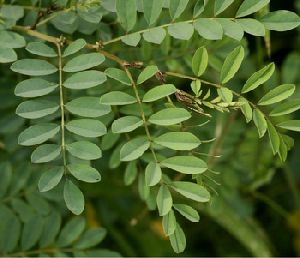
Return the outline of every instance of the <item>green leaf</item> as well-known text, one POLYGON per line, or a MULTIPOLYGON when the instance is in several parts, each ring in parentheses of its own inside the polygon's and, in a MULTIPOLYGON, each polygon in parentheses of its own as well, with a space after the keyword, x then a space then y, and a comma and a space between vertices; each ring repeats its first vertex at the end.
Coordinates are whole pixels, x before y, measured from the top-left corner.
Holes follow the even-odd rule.
POLYGON ((169 236, 169 237, 171 244, 172 247, 175 253, 180 253, 184 251, 186 247, 186 238, 184 233, 182 229, 178 223, 177 224, 174 233, 169 236))
POLYGON ((170 1, 169 9, 170 15, 173 20, 179 17, 183 13, 186 8, 189 1, 190 0, 174 0, 170 1))
POLYGON ((147 186, 145 182, 145 179, 144 174, 140 173, 138 176, 138 191, 139 195, 142 200, 147 200, 148 196, 149 198, 150 191, 150 187, 147 186))
POLYGON ((86 182, 91 183, 95 183, 100 181, 101 180, 101 176, 99 172, 94 168, 93 168, 86 164, 74 163, 67 165, 67 167, 70 172, 76 179, 86 182))
POLYGON ((50 47, 46 44, 42 42, 31 42, 26 46, 26 50, 32 54, 33 54, 46 57, 56 57, 57 55, 57 54, 54 49, 50 47))
POLYGON ((174 85, 172 84, 164 84, 155 87, 151 89, 145 94, 143 98, 143 102, 152 102, 160 99, 175 93, 176 91, 176 89, 174 85))
POLYGON ((107 230, 103 228, 90 228, 92 229, 88 229, 78 241, 74 245, 76 249, 82 249, 84 250, 98 245, 105 237, 107 233, 107 230))
POLYGON ((26 43, 23 36, 13 32, 2 30, 0 30, 0 44, 1 48, 21 48, 25 47, 26 43))
POLYGON ((173 206, 181 215, 185 217, 192 222, 199 222, 200 218, 199 214, 198 214, 197 210, 196 210, 190 206, 189 206, 185 204, 174 204, 173 206))
POLYGON ((194 24, 195 29, 198 31, 199 35, 206 39, 211 40, 221 40, 223 35, 223 31, 222 26, 218 23, 216 19, 210 18, 200 18, 196 20, 194 24))
POLYGON ((35 214, 35 212, 33 208, 28 204, 21 199, 18 199, 16 198, 11 201, 11 205, 14 210, 19 216, 23 223, 24 222, 28 222, 35 214))
POLYGON ((55 159, 60 155, 61 151, 61 146, 60 146, 56 144, 45 144, 36 148, 33 152, 31 156, 31 162, 34 163, 46 163, 51 161, 55 159))
MULTIPOLYGON (((64 199, 67 207, 70 211, 76 215, 78 215, 82 213, 84 209, 84 196, 80 189, 69 179, 66 179, 64 186, 64 190, 63 195, 64 193, 64 199)), ((59 243, 61 247, 62 245, 60 239, 59 238, 59 243)), ((63 235, 64 230, 62 230, 61 235, 63 235)))
POLYGON ((214 9, 215 15, 217 15, 221 13, 227 9, 234 1, 235 0, 217 0, 215 1, 215 5, 214 9))
POLYGON ((136 98, 124 92, 120 91, 111 91, 111 92, 104 94, 100 99, 100 103, 106 105, 125 105, 135 103, 137 102, 136 98))
POLYGON ((39 246, 42 248, 49 246, 53 244, 57 235, 59 232, 61 224, 61 218, 57 211, 52 211, 49 216, 46 217, 45 220, 42 234, 41 235, 39 241, 39 246))
POLYGON ((68 78, 66 80, 63 84, 66 88, 78 90, 91 88, 99 85, 104 83, 107 79, 105 73, 98 71, 94 71, 93 70, 89 71, 79 72, 74 74, 68 78))
POLYGON ((275 128, 270 121, 267 120, 268 132, 270 142, 272 150, 274 155, 279 151, 280 143, 280 139, 278 134, 275 128))
POLYGON ((122 27, 127 31, 128 31, 132 30, 135 25, 137 17, 137 11, 136 0, 125 0, 127 1, 121 0, 116 0, 116 9, 119 20, 122 27))
POLYGON ((249 34, 253 35, 254 36, 265 36, 265 28, 263 24, 256 20, 251 18, 244 18, 242 19, 236 19, 237 22, 242 26, 243 30, 249 34))
POLYGON ((65 50, 63 54, 63 57, 67 57, 68 56, 76 53, 82 49, 86 44, 85 40, 83 39, 78 39, 68 45, 65 50))
POLYGON ((84 117, 88 117, 93 118, 102 116, 107 114, 111 112, 111 107, 107 105, 100 104, 99 102, 99 98, 97 97, 81 97, 76 99, 75 99, 70 102, 66 103, 65 107, 66 107, 67 110, 73 114, 75 114, 84 117))
POLYGON ((196 18, 197 17, 204 12, 204 10, 209 0, 198 0, 195 5, 193 11, 193 18, 196 18))
POLYGON ((77 72, 86 70, 99 65, 103 63, 105 59, 105 58, 102 54, 98 53, 90 53, 86 54, 82 54, 78 56, 74 57, 74 58, 67 62, 63 69, 64 72, 77 72))
POLYGON ((48 202, 42 197, 40 193, 36 192, 26 193, 26 199, 29 204, 36 212, 36 213, 42 215, 40 216, 45 216, 49 214, 50 208, 48 202))
POLYGON ((32 59, 21 59, 23 60, 19 60, 12 64, 11 69, 13 71, 21 74, 33 76, 40 76, 47 75, 55 73, 58 69, 55 66, 44 60, 32 59))
POLYGON ((158 163, 152 162, 150 162, 147 166, 145 172, 145 181, 148 186, 154 186, 160 182, 162 175, 162 171, 158 163))
POLYGON ((29 119, 36 119, 41 118, 54 113, 59 109, 59 105, 56 103, 51 101, 40 99, 36 100, 32 100, 23 102, 18 106, 15 113, 21 117, 29 119))
POLYGON ((200 47, 202 48, 198 48, 198 49, 193 56, 192 61, 192 69, 194 74, 199 77, 204 73, 207 67, 208 63, 208 53, 205 47, 200 47))
POLYGON ((177 22, 179 23, 175 23, 169 26, 168 27, 168 34, 176 39, 184 40, 188 40, 192 37, 194 32, 194 28, 193 25, 185 22, 177 22))
POLYGON ((84 218, 79 216, 77 217, 75 216, 69 220, 63 228, 59 236, 58 241, 57 243, 59 247, 65 247, 71 245, 75 240, 79 238, 79 237, 83 232, 85 228, 85 225, 86 223, 84 218))
POLYGON ((264 96, 259 100, 258 104, 261 105, 270 105, 281 101, 287 98, 293 94, 295 90, 295 85, 291 84, 283 84, 271 90, 264 96))
POLYGON ((298 27, 300 24, 300 19, 298 15, 296 13, 284 10, 280 10, 280 11, 271 12, 262 17, 260 20, 265 26, 268 30, 283 31, 291 30, 298 27))
POLYGON ((136 161, 132 161, 127 164, 124 176, 124 182, 126 186, 128 186, 132 184, 136 178, 138 173, 138 171, 136 161))
POLYGON ((299 132, 300 132, 300 120, 289 120, 285 121, 277 125, 278 127, 292 131, 299 132))
POLYGON ((38 216, 34 216, 27 222, 25 222, 22 234, 21 243, 21 247, 24 251, 28 250, 34 246, 37 242, 41 234, 42 234, 43 226, 44 221, 42 217, 38 216))
POLYGON ((251 121, 252 119, 252 108, 248 101, 245 98, 241 97, 240 96, 239 101, 241 104, 240 108, 246 119, 246 121, 247 123, 251 121))
POLYGON ((155 28, 151 28, 143 33, 143 36, 144 40, 151 43, 160 44, 162 43, 166 35, 166 30, 164 28, 156 27, 155 28))
POLYGON ((159 70, 158 70, 157 66, 151 65, 153 66, 148 66, 142 71, 138 77, 137 82, 137 84, 141 84, 145 82, 147 80, 154 76, 159 70))
POLYGON ((197 148, 200 144, 201 143, 199 139, 193 134, 189 132, 168 132, 164 134, 155 138, 154 137, 154 142, 165 147, 175 150, 191 150, 197 148))
POLYGON ((100 148, 95 144, 87 141, 79 141, 77 142, 76 142, 69 144, 66 145, 66 150, 72 155, 81 159, 86 160, 94 160, 98 159, 102 157, 102 152, 100 148))
POLYGON ((5 5, 5 4, 1 6, 1 10, 0 12, 1 18, 4 18, 8 20, 8 22, 11 22, 12 19, 14 23, 15 22, 24 17, 24 8, 23 6, 11 5, 5 5))
POLYGON ((150 123, 158 125, 167 126, 177 124, 189 119, 190 117, 191 119, 191 114, 186 110, 182 108, 166 108, 168 109, 164 109, 150 116, 149 121, 150 123))
POLYGON ((168 158, 162 161, 161 164, 163 166, 174 170, 184 174, 200 174, 206 171, 207 169, 207 165, 202 159, 192 156, 173 156, 175 157, 168 158))
POLYGON ((121 161, 131 161, 136 159, 142 156, 146 150, 150 147, 150 144, 147 138, 145 137, 140 137, 129 140, 127 143, 126 142, 123 146, 120 151, 120 157, 121 161))
POLYGON ((160 15, 162 11, 163 4, 163 0, 143 0, 144 14, 144 16, 148 24, 150 25, 154 24, 160 15))
POLYGON ((16 53, 13 49, 5 48, 0 48, 0 63, 8 63, 16 61, 18 58, 16 53))
POLYGON ((107 129, 103 123, 97 120, 89 119, 80 119, 76 120, 72 120, 66 124, 66 129, 71 132, 84 137, 91 137, 91 138, 95 137, 99 137, 107 133, 107 129))
POLYGON ((239 69, 244 58, 244 49, 242 46, 238 46, 240 47, 235 48, 226 58, 222 67, 221 74, 221 80, 222 84, 224 84, 231 80, 239 69))
POLYGON ((246 82, 242 89, 242 93, 246 93, 255 89, 259 86, 264 83, 270 79, 275 70, 275 64, 273 63, 270 64, 264 67, 260 70, 252 74, 251 76, 246 82))
POLYGON ((107 76, 120 82, 123 84, 127 85, 131 85, 131 82, 125 71, 115 68, 107 68, 105 71, 105 72, 107 76))
POLYGON ((133 33, 131 34, 126 35, 122 37, 121 36, 121 41, 130 46, 136 47, 138 44, 141 38, 141 37, 140 33, 133 33))
POLYGON ((244 31, 241 25, 238 23, 228 18, 218 18, 217 20, 221 25, 223 29, 225 35, 238 41, 241 41, 244 35, 244 31))
POLYGON ((164 217, 163 215, 162 223, 163 229, 166 236, 169 236, 173 234, 175 230, 176 226, 176 218, 174 214, 174 211, 171 209, 164 217))
POLYGON ((8 162, 1 162, 0 165, 1 176, 0 187, 0 198, 2 198, 6 193, 10 185, 12 178, 12 167, 10 163, 8 162))
POLYGON ((17 84, 17 85, 14 92, 16 96, 28 98, 29 97, 34 97, 43 96, 48 94, 55 90, 58 86, 58 84, 52 83, 40 78, 31 78, 33 79, 28 79, 21 82, 17 84))
POLYGON ((124 116, 126 117, 122 117, 116 120, 112 123, 112 132, 115 133, 124 133, 133 131, 142 125, 143 125, 143 121, 139 118, 135 116, 124 116))
POLYGON ((263 137, 267 129, 267 123, 263 113, 258 109, 254 109, 253 114, 253 120, 258 130, 259 136, 261 138, 263 137))
POLYGON ((42 174, 42 175, 39 181, 38 186, 40 192, 46 192, 52 189, 59 184, 64 173, 64 167, 60 166, 56 166, 58 167, 53 167, 42 174))
POLYGON ((244 0, 244 1, 241 5, 236 14, 236 16, 237 18, 247 16, 258 11, 268 4, 269 4, 270 0, 258 0, 260 1, 254 0, 244 0))
POLYGON ((224 102, 228 103, 232 102, 233 98, 233 93, 230 89, 223 87, 222 88, 218 88, 217 90, 218 94, 222 99, 224 102))
POLYGON ((270 116, 277 116, 289 114, 294 112, 300 109, 300 99, 296 99, 294 100, 289 100, 288 102, 284 103, 281 104, 276 107, 271 111, 270 116))
POLYGON ((18 138, 18 143, 21 145, 25 146, 29 146, 33 145, 40 144, 55 136, 60 130, 60 128, 58 125, 51 123, 43 123, 41 124, 33 125, 21 132, 18 138))
POLYGON ((173 203, 172 197, 170 192, 167 186, 165 185, 161 185, 158 192, 156 200, 157 206, 159 213, 160 216, 164 216, 167 214, 168 214, 172 207, 173 203))
POLYGON ((189 199, 199 202, 208 202, 210 199, 210 194, 206 189, 206 188, 202 186, 195 183, 190 182, 178 181, 174 181, 176 182, 172 182, 171 187, 177 192, 189 199))

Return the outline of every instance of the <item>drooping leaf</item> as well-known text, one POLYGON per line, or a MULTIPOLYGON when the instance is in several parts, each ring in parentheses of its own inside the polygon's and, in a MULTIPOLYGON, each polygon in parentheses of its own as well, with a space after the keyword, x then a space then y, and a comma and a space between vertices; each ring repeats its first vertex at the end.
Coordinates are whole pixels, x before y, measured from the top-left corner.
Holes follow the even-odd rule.
POLYGON ((199 222, 200 218, 199 214, 198 214, 197 210, 196 210, 190 206, 189 206, 185 204, 174 204, 174 209, 178 211, 181 215, 185 217, 192 222, 199 222))
POLYGON ((258 11, 268 4, 269 4, 270 0, 258 0, 260 1, 254 0, 244 0, 237 12, 236 15, 237 18, 247 16, 253 13, 258 11))
POLYGON ((163 0, 143 0, 144 14, 144 16, 148 24, 150 25, 154 24, 160 15, 162 10, 163 4, 163 0))
POLYGON ((40 144, 55 136, 60 130, 59 126, 53 123, 42 123, 35 125, 31 126, 23 131, 24 132, 21 132, 18 138, 18 143, 21 145, 25 146, 29 146, 33 145, 40 144))
POLYGON ((107 133, 107 129, 103 123, 97 120, 89 119, 79 119, 75 120, 72 120, 66 124, 66 129, 71 132, 84 137, 99 137, 107 133))
POLYGON ((56 144, 45 144, 36 148, 33 152, 31 156, 31 162, 34 163, 46 163, 51 161, 55 159, 60 155, 61 151, 61 146, 60 146, 56 144))
POLYGON ((173 125, 184 121, 189 119, 190 117, 191 119, 191 114, 186 110, 182 108, 166 108, 168 109, 164 109, 150 116, 149 121, 150 122, 153 124, 165 126, 173 125))
POLYGON ((174 85, 172 84, 164 84, 155 87, 151 89, 145 94, 143 98, 143 102, 152 102, 157 100, 175 93, 176 91, 176 89, 174 85))
POLYGON ((206 171, 207 169, 207 165, 202 159, 192 156, 173 156, 175 157, 168 158, 162 161, 161 164, 163 166, 174 170, 184 174, 200 174, 206 171))
POLYGON ((121 0, 116 0, 116 9, 119 20, 122 27, 127 31, 128 31, 132 30, 135 25, 137 17, 137 9, 136 0, 125 0, 127 1, 121 0))
POLYGON ((44 60, 32 59, 21 59, 23 60, 19 60, 12 64, 11 69, 12 71, 26 75, 35 76, 40 76, 47 75, 55 73, 58 69, 55 66, 44 60))
POLYGON ((280 138, 275 128, 271 122, 267 120, 268 132, 270 142, 272 150, 274 155, 279 151, 280 143, 280 138))
POLYGON ((101 176, 99 172, 94 168, 93 168, 86 164, 77 163, 74 163, 67 165, 67 167, 70 172, 76 179, 86 182, 91 183, 95 183, 100 181, 101 180, 101 176))
POLYGON ((300 25, 300 18, 296 13, 284 10, 280 10, 280 11, 271 12, 262 17, 260 20, 265 26, 268 30, 283 31, 292 30, 300 25))
POLYGON ((163 229, 165 234, 168 236, 174 233, 176 226, 176 218, 174 214, 174 211, 171 209, 164 217, 163 215, 162 223, 163 229))
POLYGON ((148 186, 153 186, 157 184, 158 184, 161 179, 162 175, 162 172, 160 167, 158 163, 152 162, 150 162, 147 166, 145 172, 145 181, 148 186))
POLYGON ((277 125, 278 127, 292 131, 299 132, 300 132, 300 120, 289 120, 282 122, 277 125))
POLYGON ((115 133, 123 133, 130 132, 134 130, 143 124, 143 121, 139 118, 135 116, 124 116, 126 117, 122 117, 116 120, 112 123, 112 132, 115 133))
POLYGON ((78 116, 93 118, 102 116, 107 114, 111 112, 111 106, 107 105, 100 104, 99 99, 98 97, 80 97, 78 98, 73 100, 65 104, 66 109, 73 114, 80 115, 78 116))
POLYGON ((142 156, 146 150, 150 147, 150 144, 147 138, 145 137, 140 137, 132 139, 125 144, 123 146, 120 151, 120 157, 121 161, 131 161, 136 159, 142 156))
POLYGON ((167 186, 165 185, 161 185, 158 192, 156 200, 157 206, 159 213, 160 216, 164 216, 169 213, 169 212, 171 209, 173 204, 173 200, 170 192, 167 186))
POLYGON ((194 24, 195 29, 198 31, 199 35, 206 39, 211 40, 221 40, 223 35, 223 31, 222 26, 218 23, 217 19, 207 18, 200 18, 196 20, 194 24))
POLYGON ((192 61, 192 69, 194 74, 199 77, 204 73, 207 67, 208 63, 208 53, 205 47, 202 47, 198 49, 193 56, 192 61))
POLYGON ((38 100, 31 100, 23 102, 18 106, 16 110, 16 114, 24 118, 31 119, 36 119, 41 118, 54 113, 59 109, 59 105, 55 102, 41 99, 36 99, 38 100))
POLYGON ((253 112, 253 120, 258 130, 259 136, 261 138, 263 137, 267 129, 267 123, 263 113, 258 109, 254 109, 253 112))
POLYGON ((191 150, 197 148, 200 144, 201 143, 199 139, 193 134, 189 132, 168 132, 164 134, 155 138, 154 137, 154 142, 168 148, 175 150, 191 150))
MULTIPOLYGON (((76 215, 78 215, 82 213, 84 209, 84 196, 80 189, 69 179, 66 179, 64 186, 64 190, 63 195, 64 193, 64 199, 67 207, 70 211, 76 215)), ((62 246, 60 239, 59 242, 60 246, 62 246)), ((73 238, 75 236, 69 236, 68 238, 72 237, 73 238)), ((64 231, 62 231, 61 234, 62 236, 64 231)))
POLYGON ((206 188, 202 186, 195 183, 190 182, 178 181, 174 181, 176 182, 172 182, 171 187, 176 191, 187 198, 199 202, 208 202, 210 199, 210 194, 206 189, 206 188))
POLYGON ((136 98, 124 92, 120 91, 111 91, 111 92, 104 94, 100 99, 100 103, 106 105, 125 105, 135 103, 137 102, 136 98))
POLYGON ((132 161, 127 164, 124 176, 124 182, 126 186, 131 185, 136 178, 138 173, 136 161, 132 161))
POLYGON ((226 58, 222 67, 221 74, 221 80, 222 84, 224 84, 231 80, 239 69, 244 58, 244 49, 242 46, 238 46, 240 47, 235 48, 226 58))
POLYGON ((240 96, 239 101, 241 104, 240 108, 246 119, 246 121, 247 123, 251 121, 252 119, 252 108, 248 101, 245 98, 241 97, 240 96))
POLYGON ((98 53, 90 53, 86 54, 82 54, 73 58, 69 61, 66 64, 63 68, 63 71, 66 72, 78 72, 86 70, 99 65, 103 63, 105 59, 105 58, 102 54, 98 53))
POLYGON ((277 116, 289 114, 294 112, 300 109, 300 100, 298 99, 294 99, 296 100, 289 100, 288 102, 284 103, 281 104, 277 106, 271 111, 270 116, 277 116))
POLYGON ((271 77, 275 70, 275 66, 274 63, 272 63, 264 67, 260 70, 251 75, 251 76, 246 82, 242 89, 242 93, 246 93, 255 89, 259 86, 264 83, 271 78, 271 77))
POLYGON ((52 83, 40 78, 31 78, 33 79, 28 79, 23 81, 18 84, 17 85, 15 89, 15 94, 16 96, 28 98, 29 97, 34 97, 43 96, 48 94, 55 90, 58 86, 58 84, 52 83))
POLYGON ((152 66, 147 66, 140 74, 138 77, 137 82, 137 84, 141 84, 145 82, 147 80, 154 76, 159 70, 158 70, 157 66, 151 65, 152 66))
POLYGON ((169 236, 169 237, 171 244, 172 247, 175 253, 180 253, 184 251, 186 247, 186 238, 184 233, 182 229, 178 223, 177 224, 174 233, 169 236))
POLYGON ((98 159, 102 157, 102 152, 100 148, 95 144, 87 141, 77 141, 79 142, 74 142, 66 145, 66 150, 72 155, 81 159, 86 160, 93 160, 98 159))
POLYGON ((184 22, 177 22, 179 23, 175 23, 169 26, 168 27, 168 31, 169 35, 177 39, 184 40, 188 40, 192 37, 194 32, 194 28, 192 24, 184 22))
POLYGON ((103 72, 97 71, 86 71, 82 72, 79 72, 74 74, 68 78, 67 78, 63 84, 66 88, 78 90, 91 88, 104 83, 107 79, 105 74, 103 72))
POLYGON ((46 192, 52 189, 59 184, 60 181, 64 173, 64 167, 60 166, 56 166, 58 167, 53 167, 42 174, 42 175, 39 181, 38 186, 40 192, 46 192))
POLYGON ((57 54, 54 49, 50 47, 46 44, 42 42, 31 42, 26 46, 26 50, 32 54, 33 54, 46 57, 56 57, 57 55, 57 54))
POLYGON ((293 94, 295 90, 295 85, 291 84, 284 84, 275 88, 270 91, 259 100, 258 104, 261 105, 270 105, 281 101, 287 98, 293 94))

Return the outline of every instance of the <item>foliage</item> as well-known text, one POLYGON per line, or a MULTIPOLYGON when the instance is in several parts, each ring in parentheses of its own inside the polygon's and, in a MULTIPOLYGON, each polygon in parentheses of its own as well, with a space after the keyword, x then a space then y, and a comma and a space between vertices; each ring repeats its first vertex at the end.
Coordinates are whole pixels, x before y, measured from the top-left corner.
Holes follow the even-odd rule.
MULTIPOLYGON (((132 192, 146 203, 146 211, 155 211, 161 219, 159 226, 162 234, 169 239, 174 252, 180 253, 186 250, 185 219, 194 223, 200 220, 199 213, 209 216, 235 236, 252 255, 267 256, 272 254, 267 238, 254 218, 250 218, 244 223, 239 209, 248 209, 239 192, 239 185, 246 185, 246 193, 261 196, 255 190, 271 181, 276 167, 285 168, 288 154, 295 142, 288 131, 300 132, 300 120, 294 119, 294 113, 300 109, 300 102, 296 89, 297 71, 291 72, 290 67, 299 65, 298 53, 289 56, 282 72, 282 80, 277 79, 278 70, 270 58, 271 48, 270 31, 288 31, 299 27, 300 19, 295 12, 284 10, 270 11, 270 0, 149 0, 27 1, 20 0, 9 3, 2 1, 0 12, 0 61, 3 67, 1 86, 0 162, 1 170, 0 194, 1 198, 0 253, 6 256, 51 255, 97 256, 120 255, 98 247, 107 232, 101 227, 96 214, 98 208, 103 214, 103 220, 125 255, 137 255, 110 222, 119 217, 123 208, 100 206, 115 193, 118 200, 124 198, 116 187, 133 185, 132 192), (259 62, 255 64, 252 59, 252 50, 249 44, 254 37, 260 49, 263 42, 267 51, 264 64, 262 54, 258 53, 259 62), (16 84, 13 97, 10 89, 16 84), (247 127, 240 115, 245 116, 247 127)), ((133 204, 125 198, 121 206, 133 204)), ((131 222, 138 223, 139 217, 131 222)))

